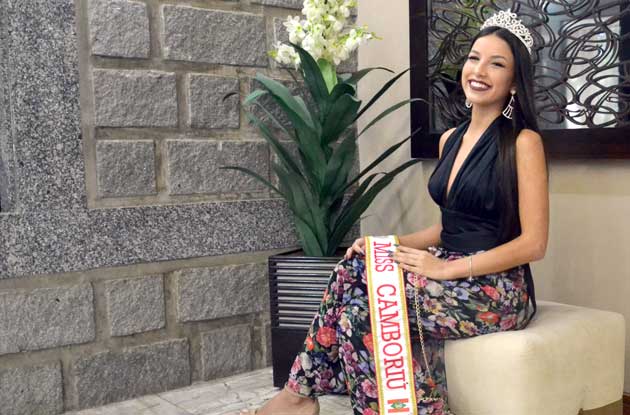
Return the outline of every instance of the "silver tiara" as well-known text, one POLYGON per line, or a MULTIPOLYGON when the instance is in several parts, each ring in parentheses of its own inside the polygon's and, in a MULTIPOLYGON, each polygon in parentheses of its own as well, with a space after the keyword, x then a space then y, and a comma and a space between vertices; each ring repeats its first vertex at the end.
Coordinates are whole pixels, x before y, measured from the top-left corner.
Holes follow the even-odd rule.
POLYGON ((508 30, 522 41, 530 54, 534 42, 531 33, 528 28, 524 26, 520 19, 518 19, 516 13, 501 10, 496 13, 486 20, 481 27, 480 31, 487 27, 496 26, 504 28, 508 30))

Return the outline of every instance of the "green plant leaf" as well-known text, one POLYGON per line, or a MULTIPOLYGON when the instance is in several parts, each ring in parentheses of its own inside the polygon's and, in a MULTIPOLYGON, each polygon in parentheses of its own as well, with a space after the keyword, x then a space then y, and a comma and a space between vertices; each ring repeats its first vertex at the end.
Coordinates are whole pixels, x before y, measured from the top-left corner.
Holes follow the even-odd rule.
POLYGON ((220 166, 219 169, 231 169, 243 172, 253 177, 262 183, 266 186, 280 195, 280 196, 285 197, 285 195, 277 188, 267 180, 258 174, 251 170, 243 167, 237 166, 220 166))
POLYGON ((412 159, 393 170, 387 173, 368 190, 363 194, 344 212, 340 216, 336 222, 334 230, 330 238, 330 246, 337 246, 338 245, 360 216, 369 206, 373 200, 398 174, 414 164, 422 161, 422 159, 412 159))
POLYGON ((272 79, 266 76, 261 73, 257 73, 255 77, 271 94, 274 99, 287 115, 293 126, 297 129, 309 129, 315 131, 316 129, 314 122, 308 109, 304 103, 297 100, 290 92, 288 88, 279 82, 272 79))
POLYGON ((264 90, 258 89, 254 91, 247 95, 243 102, 243 105, 249 105, 253 102, 257 101, 260 97, 268 94, 268 92, 264 90))
MULTIPOLYGON (((383 171, 378 173, 374 173, 367 177, 358 187, 353 193, 348 200, 341 211, 335 217, 335 221, 330 221, 336 225, 338 218, 346 214, 346 213, 355 202, 362 196, 369 186, 370 184, 378 175, 385 174, 383 171)), ((344 193, 342 193, 340 198, 338 197, 334 200, 343 200, 344 193)), ((333 229, 331 226, 331 234, 333 229)))
POLYGON ((335 66, 330 62, 324 59, 319 59, 317 62, 321 70, 322 75, 326 83, 327 89, 329 93, 338 82, 335 66))
POLYGON ((295 181, 291 179, 292 177, 282 166, 276 163, 272 163, 272 169, 278 178, 279 187, 285 197, 289 208, 293 213, 295 217, 306 223, 310 223, 309 218, 308 211, 300 210, 300 204, 296 201, 294 189, 295 181))
POLYGON ((326 162, 326 157, 324 151, 321 147, 319 141, 319 137, 315 135, 310 131, 306 130, 296 130, 296 137, 298 144, 298 151, 304 167, 304 173, 309 180, 313 191, 319 191, 322 185, 324 178, 326 162))
POLYGON ((327 145, 338 140, 339 136, 347 127, 353 123, 357 115, 357 112, 362 102, 349 94, 344 94, 332 105, 330 111, 326 116, 322 124, 322 142, 327 145))
POLYGON ((309 193, 304 185, 304 181, 295 177, 277 166, 275 166, 276 173, 284 186, 286 186, 292 197, 292 202, 289 206, 296 216, 306 224, 315 237, 320 250, 325 251, 327 243, 327 238, 326 228, 324 225, 324 219, 317 204, 313 193, 309 193))
POLYGON ((319 144, 320 131, 321 127, 319 123, 313 123, 313 118, 308 108, 300 96, 293 96, 285 86, 259 73, 255 76, 271 93, 271 95, 284 111, 293 125, 295 132, 294 136, 303 162, 304 170, 301 174, 305 174, 308 179, 308 182, 313 189, 319 189, 323 180, 324 171, 323 171, 326 161, 325 155, 319 144))
POLYGON ((293 160, 292 156, 288 151, 274 136, 270 129, 257 117, 249 111, 245 111, 245 113, 252 123, 256 125, 266 140, 270 145, 281 161, 292 174, 303 178, 300 168, 293 160))
MULTIPOLYGON (((294 75, 293 71, 295 71, 287 67, 283 67, 282 69, 283 69, 288 72, 288 73, 293 80, 296 84, 299 84, 299 82, 295 75, 294 75)), ((297 72, 299 72, 298 70, 297 72)))
POLYGON ((407 99, 397 103, 393 105, 374 118, 373 120, 368 123, 358 135, 357 137, 361 136, 362 134, 375 124, 388 115, 393 112, 409 103, 420 101, 427 103, 427 101, 421 98, 413 98, 411 99, 407 99))
POLYGON ((328 235, 330 235, 332 231, 335 222, 341 212, 343 205, 344 197, 339 197, 341 198, 333 199, 332 203, 328 209, 329 210, 328 231, 328 235))
POLYGON ((334 88, 329 97, 329 101, 331 104, 335 102, 346 94, 356 97, 356 87, 351 84, 340 82, 334 88))
POLYGON ((340 73, 342 74, 338 74, 338 84, 347 82, 352 76, 352 73, 340 73))
POLYGON ((344 192, 355 183, 362 177, 379 164, 387 158, 407 141, 420 131, 422 127, 419 127, 415 130, 408 136, 399 142, 394 144, 387 149, 376 159, 365 168, 355 177, 347 183, 347 185, 341 190, 344 192))
POLYGON ((379 99, 385 92, 391 88, 397 80, 410 70, 410 68, 408 68, 391 79, 386 82, 385 84, 370 100, 358 113, 355 120, 357 119, 379 99))
POLYGON ((325 112, 329 93, 324 76, 320 67, 311 54, 298 45, 291 42, 288 43, 296 50, 300 57, 300 64, 305 82, 310 92, 312 97, 318 106, 320 112, 325 112))
POLYGON ((354 131, 350 129, 347 148, 338 150, 344 150, 343 161, 340 167, 337 171, 336 175, 329 192, 329 197, 333 200, 339 198, 343 198, 344 193, 340 190, 344 188, 355 162, 357 154, 356 135, 354 131))
POLYGON ((323 250, 317 241, 317 237, 307 223, 306 223, 299 218, 295 216, 295 224, 299 235, 302 242, 302 246, 306 256, 326 256, 323 250))
POLYGON ((352 84, 356 85, 362 78, 370 72, 374 70, 384 70, 391 73, 394 73, 394 71, 385 67, 372 67, 370 68, 366 68, 358 71, 354 73, 346 80, 344 80, 345 83, 352 84))
POLYGON ((331 115, 331 109, 336 103, 340 99, 347 95, 357 98, 357 92, 355 86, 346 83, 340 82, 334 87, 332 92, 328 99, 328 111, 324 113, 320 114, 320 120, 323 126, 325 119, 329 119, 331 115))
POLYGON ((296 229, 300 238, 301 244, 307 256, 322 256, 322 250, 316 234, 311 224, 309 211, 304 209, 301 205, 299 200, 295 200, 300 198, 299 193, 295 193, 295 184, 290 175, 279 165, 273 162, 272 168, 278 178, 280 187, 286 196, 285 199, 289 208, 293 214, 296 229))
MULTIPOLYGON (((326 167, 326 173, 320 196, 320 205, 324 206, 332 204, 332 201, 339 196, 338 191, 346 182, 349 171, 352 167, 355 158, 356 148, 356 138, 353 130, 351 130, 335 150, 326 167)), ((344 197, 342 192, 341 197, 344 197)))
POLYGON ((281 124, 273 114, 268 110, 263 105, 256 101, 251 105, 255 105, 259 108, 272 120, 274 124, 290 138, 292 138, 296 143, 297 141, 295 135, 288 131, 285 126, 281 124))
MULTIPOLYGON (((295 101, 312 117, 312 119, 318 118, 317 117, 313 117, 313 113, 309 108, 302 97, 298 95, 294 96, 295 101)), ((321 134, 321 125, 319 122, 315 122, 317 123, 314 123, 314 133, 318 138, 321 134)), ((316 141, 319 142, 319 139, 316 141)))

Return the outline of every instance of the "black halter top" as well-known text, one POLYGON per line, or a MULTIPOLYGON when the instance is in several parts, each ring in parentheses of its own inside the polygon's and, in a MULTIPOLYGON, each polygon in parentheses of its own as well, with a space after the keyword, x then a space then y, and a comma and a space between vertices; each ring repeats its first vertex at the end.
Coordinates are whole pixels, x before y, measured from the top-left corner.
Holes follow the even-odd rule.
POLYGON ((455 158, 461 146, 463 136, 470 122, 469 120, 459 125, 444 144, 443 154, 429 180, 428 187, 430 195, 439 206, 442 213, 443 229, 441 235, 441 241, 444 248, 455 251, 468 252, 490 249, 498 244, 499 226, 498 185, 495 175, 495 163, 498 153, 495 137, 498 131, 500 118, 496 118, 487 128, 472 148, 461 166, 447 195, 446 190, 449 177, 452 171, 455 158))
MULTIPOLYGON (((500 221, 500 213, 498 183, 496 176, 496 162, 498 155, 498 145, 501 117, 500 115, 486 129, 472 148, 457 173, 447 195, 446 191, 449 177, 451 175, 455 158, 461 146, 463 137, 471 120, 465 121, 454 130, 444 144, 442 155, 428 181, 428 189, 431 197, 441 209, 442 217, 441 245, 448 250, 469 253, 481 250, 488 250, 499 245, 500 221)), ((534 284, 529 263, 524 265, 528 293, 533 305, 533 311, 527 322, 536 314, 536 306, 534 284)))

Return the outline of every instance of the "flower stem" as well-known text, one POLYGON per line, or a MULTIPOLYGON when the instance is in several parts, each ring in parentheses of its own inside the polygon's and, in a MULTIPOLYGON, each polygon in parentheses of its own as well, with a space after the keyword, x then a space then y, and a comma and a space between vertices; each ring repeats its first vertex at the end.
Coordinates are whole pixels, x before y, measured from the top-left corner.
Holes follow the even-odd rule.
POLYGON ((338 82, 336 71, 336 69, 334 65, 328 61, 324 59, 319 59, 317 62, 327 86, 329 94, 333 89, 338 82))

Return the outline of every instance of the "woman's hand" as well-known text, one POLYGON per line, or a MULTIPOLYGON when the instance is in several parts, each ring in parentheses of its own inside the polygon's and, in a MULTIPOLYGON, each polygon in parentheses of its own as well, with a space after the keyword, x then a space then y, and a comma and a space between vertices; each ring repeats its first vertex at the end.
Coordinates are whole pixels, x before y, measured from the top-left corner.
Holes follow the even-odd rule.
POLYGON ((425 250, 420 250, 399 245, 393 254, 392 257, 402 269, 436 280, 448 280, 446 261, 436 257, 432 254, 425 250))
POLYGON ((356 253, 360 253, 364 255, 365 255, 365 241, 364 237, 362 237, 357 239, 353 242, 352 246, 348 248, 344 256, 344 259, 348 260, 349 259, 356 253))

